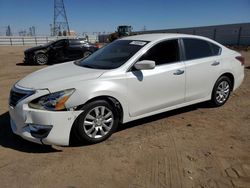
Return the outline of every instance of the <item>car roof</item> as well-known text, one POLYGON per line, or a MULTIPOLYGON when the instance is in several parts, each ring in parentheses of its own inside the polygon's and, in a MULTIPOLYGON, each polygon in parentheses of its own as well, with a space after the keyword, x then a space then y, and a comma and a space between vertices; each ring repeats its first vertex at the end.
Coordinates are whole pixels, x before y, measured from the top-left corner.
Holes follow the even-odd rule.
POLYGON ((165 39, 178 38, 186 37, 189 38, 198 38, 207 40, 211 40, 210 39, 203 37, 195 35, 184 34, 174 33, 158 33, 154 34, 146 34, 136 35, 125 37, 118 40, 134 40, 151 41, 157 41, 165 39))

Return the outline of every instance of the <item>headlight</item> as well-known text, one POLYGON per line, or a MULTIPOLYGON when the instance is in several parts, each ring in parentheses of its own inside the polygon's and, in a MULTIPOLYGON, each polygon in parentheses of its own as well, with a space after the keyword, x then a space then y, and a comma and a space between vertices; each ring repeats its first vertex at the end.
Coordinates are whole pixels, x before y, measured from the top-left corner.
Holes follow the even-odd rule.
POLYGON ((43 96, 30 102, 29 105, 29 107, 37 109, 50 110, 55 111, 60 110, 64 110, 65 108, 65 103, 73 93, 74 93, 75 89, 70 89, 62 91, 61 91, 43 96))

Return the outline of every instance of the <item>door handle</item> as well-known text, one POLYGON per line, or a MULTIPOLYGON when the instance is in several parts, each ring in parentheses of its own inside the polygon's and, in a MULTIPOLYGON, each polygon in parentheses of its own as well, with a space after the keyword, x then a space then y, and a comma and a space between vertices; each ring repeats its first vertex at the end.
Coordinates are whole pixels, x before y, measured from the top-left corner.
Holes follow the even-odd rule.
POLYGON ((210 65, 215 66, 216 66, 220 64, 220 62, 219 61, 215 61, 210 65))
POLYGON ((175 70, 177 71, 172 74, 176 75, 180 75, 184 73, 184 70, 177 69, 179 70, 175 70))

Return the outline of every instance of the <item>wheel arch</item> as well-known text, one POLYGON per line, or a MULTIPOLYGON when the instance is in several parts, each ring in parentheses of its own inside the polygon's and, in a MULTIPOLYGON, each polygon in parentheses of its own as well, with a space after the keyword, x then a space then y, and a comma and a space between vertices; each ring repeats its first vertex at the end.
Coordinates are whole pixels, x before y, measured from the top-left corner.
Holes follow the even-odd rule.
MULTIPOLYGON (((83 106, 90 103, 94 101, 103 100, 107 102, 112 106, 113 106, 116 111, 118 115, 118 124, 122 122, 123 116, 123 109, 121 103, 115 98, 110 96, 105 95, 99 96, 90 99, 83 104, 76 107, 75 110, 82 110, 83 106)), ((78 116, 74 121, 71 127, 69 135, 69 145, 74 144, 79 144, 79 140, 81 143, 81 137, 77 131, 77 122, 79 121, 80 115, 78 115, 78 116)), ((80 114, 82 114, 81 112, 80 114)))
POLYGON ((77 106, 76 110, 79 110, 83 108, 83 106, 91 102, 98 100, 103 100, 107 101, 110 105, 112 105, 117 112, 119 120, 119 123, 122 123, 123 121, 124 114, 124 110, 122 105, 120 101, 117 99, 111 96, 105 95, 100 95, 102 96, 97 96, 90 99, 83 104, 82 104, 78 106, 77 106))
POLYGON ((48 56, 48 52, 45 50, 39 50, 34 52, 34 56, 38 54, 44 54, 48 56))
POLYGON ((229 72, 228 72, 221 74, 221 75, 216 81, 223 76, 225 76, 229 78, 231 82, 232 85, 231 90, 232 91, 234 89, 235 79, 233 74, 229 72))

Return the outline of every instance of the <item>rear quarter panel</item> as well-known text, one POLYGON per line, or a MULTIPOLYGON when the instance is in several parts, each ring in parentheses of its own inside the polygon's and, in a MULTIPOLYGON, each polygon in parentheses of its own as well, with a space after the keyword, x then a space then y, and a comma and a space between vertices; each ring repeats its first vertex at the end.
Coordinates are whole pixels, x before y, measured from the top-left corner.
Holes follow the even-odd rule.
POLYGON ((241 84, 244 78, 244 66, 234 57, 241 56, 241 54, 235 51, 225 48, 225 49, 222 55, 223 65, 223 69, 221 74, 227 73, 231 73, 234 77, 234 86, 233 90, 237 89, 241 84))

